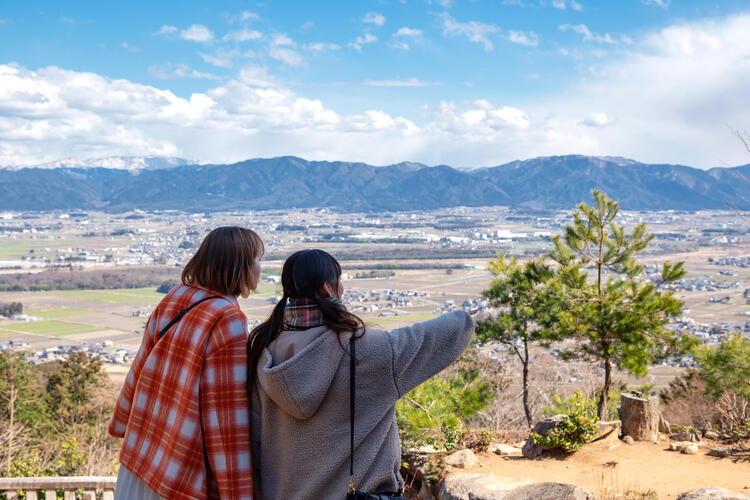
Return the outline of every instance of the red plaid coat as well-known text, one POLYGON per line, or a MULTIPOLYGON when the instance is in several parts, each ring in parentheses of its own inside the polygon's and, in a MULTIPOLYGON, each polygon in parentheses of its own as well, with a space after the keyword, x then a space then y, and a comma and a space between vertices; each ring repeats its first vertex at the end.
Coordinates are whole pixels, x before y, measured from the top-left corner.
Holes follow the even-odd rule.
POLYGON ((173 499, 201 499, 214 498, 252 500, 252 482, 249 419, 249 404, 246 388, 247 361, 246 346, 248 334, 246 318, 232 296, 209 300, 198 305, 188 313, 161 338, 157 340, 158 332, 184 308, 204 297, 217 294, 196 287, 180 285, 171 291, 159 304, 148 320, 140 349, 133 363, 117 401, 108 431, 112 436, 124 438, 119 462, 162 497, 173 499))

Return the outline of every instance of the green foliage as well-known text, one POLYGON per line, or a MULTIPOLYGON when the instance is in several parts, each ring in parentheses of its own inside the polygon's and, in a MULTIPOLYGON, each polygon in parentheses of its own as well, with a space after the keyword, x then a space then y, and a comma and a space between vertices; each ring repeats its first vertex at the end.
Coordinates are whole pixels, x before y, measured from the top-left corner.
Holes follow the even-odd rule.
POLYGON ((579 449, 596 436, 598 431, 596 408, 592 405, 592 401, 577 390, 566 402, 567 410, 565 417, 558 426, 552 429, 544 436, 534 433, 530 434, 532 439, 536 444, 549 448, 559 447, 567 451, 571 451, 579 449))
POLYGON ((493 396, 490 384, 482 379, 478 370, 462 368, 454 375, 446 377, 438 376, 427 381, 411 391, 403 398, 397 402, 397 420, 402 443, 407 447, 414 447, 429 444, 439 448, 450 449, 455 448, 466 432, 466 421, 478 412, 483 410, 492 400, 493 396))
POLYGON ((0 476, 41 476, 111 474, 113 465, 117 462, 119 443, 106 434, 106 421, 111 413, 111 405, 101 402, 102 363, 98 359, 89 359, 84 353, 78 353, 63 361, 36 366, 24 361, 18 353, 0 352, 0 466, 0 476))
MULTIPOLYGON (((597 414, 597 396, 584 394, 579 389, 569 396, 560 394, 556 394, 551 397, 550 406, 543 409, 543 414, 548 417, 560 414, 569 415, 581 409, 588 414, 597 414)), ((609 414, 616 414, 621 394, 624 389, 624 382, 610 391, 610 396, 607 401, 609 414)))
POLYGON ((718 398, 724 391, 732 391, 750 402, 750 338, 744 337, 740 332, 726 336, 717 347, 703 346, 695 350, 695 357, 700 366, 699 371, 700 376, 706 382, 708 394, 718 398))
POLYGON ((624 227, 615 224, 620 205, 595 189, 593 208, 582 202, 573 214, 573 223, 565 227, 563 236, 553 237, 554 249, 549 256, 559 265, 559 276, 566 302, 557 325, 559 335, 577 338, 579 342, 576 348, 564 354, 582 356, 595 361, 603 361, 605 366, 605 378, 597 405, 599 418, 605 418, 612 366, 639 376, 645 375, 650 364, 659 357, 688 350, 695 342, 692 338, 666 328, 670 318, 678 316, 681 312, 682 302, 669 291, 659 290, 660 285, 680 279, 686 274, 682 262, 664 264, 657 283, 642 279, 643 267, 636 259, 637 254, 645 250, 654 236, 647 234, 645 224, 637 224, 628 235, 624 227), (593 268, 593 275, 587 274, 585 268, 593 268))
POLYGON ((497 258, 489 263, 489 268, 494 277, 488 289, 483 291, 483 295, 488 298, 491 306, 502 310, 499 316, 480 323, 477 334, 480 341, 494 340, 504 344, 514 353, 522 363, 523 391, 523 402, 528 426, 533 425, 531 412, 528 401, 529 389, 528 385, 529 351, 529 343, 538 342, 546 346, 551 341, 557 339, 556 331, 550 328, 556 321, 559 314, 560 296, 560 288, 554 280, 554 271, 541 260, 528 261, 522 265, 514 258, 508 260, 504 254, 499 254, 497 258))

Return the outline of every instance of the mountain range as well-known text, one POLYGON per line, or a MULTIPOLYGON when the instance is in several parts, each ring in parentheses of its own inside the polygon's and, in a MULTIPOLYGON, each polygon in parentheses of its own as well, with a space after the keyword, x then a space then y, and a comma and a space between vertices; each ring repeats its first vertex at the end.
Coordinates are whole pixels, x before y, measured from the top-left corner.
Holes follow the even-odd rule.
POLYGON ((623 158, 569 155, 537 158, 469 170, 407 162, 386 166, 374 166, 363 163, 312 161, 290 156, 248 160, 231 164, 200 164, 176 158, 145 157, 116 157, 79 163, 70 161, 16 169, 0 169, 0 210, 99 209, 117 211, 133 209, 175 209, 201 211, 248 209, 256 210, 325 207, 348 211, 391 211, 431 209, 458 206, 507 206, 529 210, 572 209, 578 202, 591 200, 591 189, 601 189, 627 210, 690 210, 711 209, 750 210, 750 164, 738 167, 703 170, 680 165, 641 163, 623 158))

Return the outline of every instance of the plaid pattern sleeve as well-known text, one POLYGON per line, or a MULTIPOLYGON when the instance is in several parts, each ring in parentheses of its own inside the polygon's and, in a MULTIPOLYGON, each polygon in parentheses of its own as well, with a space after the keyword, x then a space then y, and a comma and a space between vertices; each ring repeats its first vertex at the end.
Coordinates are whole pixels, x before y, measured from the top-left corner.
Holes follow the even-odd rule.
MULTIPOLYGON (((246 386, 247 376, 247 343, 244 338, 225 345, 206 357, 201 385, 201 421, 203 428, 207 458, 217 484, 220 498, 251 500, 252 482, 249 417, 249 404, 246 386)), ((226 323, 222 328, 241 328, 239 320, 226 323)))
POLYGON ((125 433, 130 414, 136 387, 136 382, 138 379, 149 352, 153 346, 154 334, 154 329, 157 322, 156 317, 156 311, 149 318, 145 330, 141 346, 132 364, 121 390, 115 405, 114 412, 109 424, 108 430, 109 434, 115 437, 123 438, 125 433))

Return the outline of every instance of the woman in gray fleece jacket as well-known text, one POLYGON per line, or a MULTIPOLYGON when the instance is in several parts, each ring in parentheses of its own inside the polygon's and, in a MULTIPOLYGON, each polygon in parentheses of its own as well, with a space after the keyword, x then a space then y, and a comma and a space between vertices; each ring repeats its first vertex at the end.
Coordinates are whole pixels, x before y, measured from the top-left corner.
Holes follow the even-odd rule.
POLYGON ((256 499, 324 499, 343 500, 349 485, 350 429, 349 404, 349 339, 356 331, 356 401, 354 435, 354 484, 357 490, 369 492, 395 492, 403 486, 400 474, 401 452, 395 415, 396 400, 455 361, 468 346, 475 330, 475 321, 465 311, 455 311, 431 320, 388 332, 364 326, 360 319, 346 311, 340 300, 343 289, 340 281, 341 269, 335 258, 320 250, 302 250, 287 258, 282 271, 283 296, 267 321, 252 330, 248 346, 254 487, 256 499))

